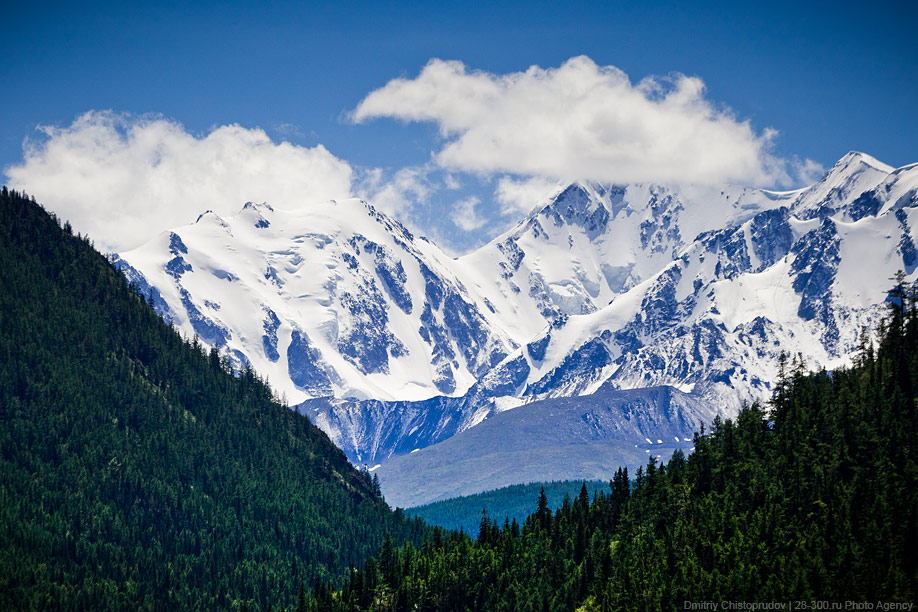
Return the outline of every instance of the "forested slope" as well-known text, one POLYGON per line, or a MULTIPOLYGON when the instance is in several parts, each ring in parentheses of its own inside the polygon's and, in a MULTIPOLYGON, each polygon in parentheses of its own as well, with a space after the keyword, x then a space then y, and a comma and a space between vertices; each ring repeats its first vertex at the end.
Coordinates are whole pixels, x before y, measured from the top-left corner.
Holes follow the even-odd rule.
POLYGON ((294 605, 300 581, 333 580, 377 550, 387 531, 399 542, 420 537, 424 526, 388 509, 370 478, 354 470, 339 450, 304 417, 276 402, 266 384, 248 369, 234 376, 221 356, 181 339, 127 284, 105 258, 31 200, 4 188, 0 196, 0 587, 0 610, 43 610, 118 609, 133 610, 266 608, 270 604, 294 605))
POLYGON ((856 364, 849 369, 807 373, 802 363, 782 361, 782 376, 769 407, 746 407, 735 421, 716 421, 709 432, 695 435, 695 451, 687 458, 678 450, 665 466, 652 460, 632 477, 620 469, 608 492, 590 497, 585 488, 575 500, 552 513, 543 494, 525 523, 496 524, 484 518, 477 539, 436 531, 420 548, 384 546, 380 557, 335 593, 321 587, 303 607, 324 610, 523 610, 684 610, 684 602, 785 602, 804 601, 892 603, 918 601, 918 302, 918 289, 903 286, 901 280, 890 293, 886 323, 879 329, 876 349, 866 337, 856 364))
POLYGON ((592 481, 552 481, 513 485, 472 495, 453 498, 405 509, 406 514, 420 518, 430 525, 437 525, 446 529, 461 530, 473 537, 478 535, 483 510, 492 520, 503 522, 504 518, 521 522, 532 512, 533 502, 542 490, 545 494, 549 508, 556 509, 561 506, 565 497, 574 498, 583 484, 587 484, 588 492, 607 489, 608 482, 593 479, 592 481))

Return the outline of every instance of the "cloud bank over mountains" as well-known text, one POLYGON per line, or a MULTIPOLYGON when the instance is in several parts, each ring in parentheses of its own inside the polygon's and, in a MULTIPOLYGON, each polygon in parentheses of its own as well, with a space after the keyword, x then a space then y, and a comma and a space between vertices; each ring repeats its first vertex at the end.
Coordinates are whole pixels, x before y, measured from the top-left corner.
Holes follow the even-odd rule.
POLYGON ((648 77, 633 85, 626 74, 614 66, 599 66, 586 56, 578 56, 553 69, 534 66, 525 71, 502 75, 470 70, 461 62, 432 59, 415 79, 397 78, 367 95, 351 115, 357 124, 379 118, 393 118, 408 122, 436 122, 445 142, 434 158, 445 169, 486 174, 511 174, 563 180, 581 179, 611 182, 741 183, 759 186, 789 185, 794 166, 770 153, 777 132, 769 128, 757 134, 748 121, 741 121, 706 97, 703 80, 675 73, 667 77, 648 77))
POLYGON ((470 70, 461 62, 432 59, 415 78, 396 78, 366 96, 349 115, 358 124, 381 118, 437 124, 441 138, 431 143, 430 157, 408 167, 366 168, 336 157, 323 146, 306 147, 272 140, 264 130, 233 125, 218 126, 203 134, 189 133, 179 122, 159 116, 89 111, 66 127, 38 126, 39 137, 25 140, 23 162, 5 169, 10 185, 34 195, 81 232, 89 234, 103 250, 124 251, 140 245, 164 229, 193 221, 203 210, 230 215, 246 201, 266 201, 278 209, 293 209, 357 195, 419 227, 420 231, 447 238, 445 247, 463 250, 462 236, 476 238, 529 210, 563 181, 581 179, 620 183, 742 184, 773 187, 809 183, 823 170, 816 162, 780 159, 770 151, 777 133, 769 127, 759 132, 708 97, 701 79, 678 74, 646 78, 633 85, 626 74, 614 66, 601 66, 580 55, 555 68, 537 68, 502 75, 470 70))
POLYGON ((350 196, 353 173, 351 166, 320 146, 307 148, 287 143, 275 144, 263 130, 231 125, 218 127, 203 136, 188 133, 180 123, 157 116, 139 116, 93 111, 78 117, 68 128, 39 126, 43 139, 26 142, 22 164, 5 169, 13 186, 36 196, 60 216, 70 220, 76 230, 90 235, 103 250, 122 251, 138 246, 168 227, 192 222, 203 211, 212 210, 218 214, 235 213, 245 201, 267 201, 277 208, 290 208, 350 196))

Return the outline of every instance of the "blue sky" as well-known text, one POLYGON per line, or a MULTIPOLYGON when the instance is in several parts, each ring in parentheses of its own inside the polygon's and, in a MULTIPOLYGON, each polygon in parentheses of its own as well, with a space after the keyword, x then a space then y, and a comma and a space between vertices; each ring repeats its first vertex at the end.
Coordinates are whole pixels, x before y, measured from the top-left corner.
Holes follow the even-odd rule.
MULTIPOLYGON (((7 92, 0 99, 0 166, 6 170, 23 162, 23 138, 42 143, 37 124, 67 128, 84 112, 108 110, 135 117, 154 112, 200 139, 223 124, 263 129, 269 138, 309 148, 321 145, 352 168, 362 185, 375 181, 371 195, 405 168, 425 168, 431 177, 421 203, 400 210, 411 221, 461 251, 512 222, 513 212, 492 202, 499 178, 524 180, 543 171, 540 160, 519 166, 498 161, 492 166, 472 168, 467 157, 451 166, 440 155, 448 144, 476 130, 477 123, 448 132, 459 110, 444 105, 431 120, 419 121, 423 108, 403 112, 404 97, 395 96, 355 124, 352 113, 368 95, 400 77, 414 81, 433 58, 461 61, 467 74, 486 74, 496 83, 503 75, 524 73, 532 65, 555 70, 573 57, 586 56, 599 68, 614 66, 636 84, 647 77, 680 74, 703 81, 706 107, 748 126, 755 142, 768 141, 768 159, 799 163, 810 160, 827 168, 850 149, 862 150, 896 167, 918 160, 918 40, 913 31, 918 15, 915 2, 579 3, 506 2, 398 3, 194 3, 20 3, 4 7, 4 35, 0 40, 0 73, 7 92), (451 227, 446 219, 473 197, 482 224, 451 227)), ((800 182, 800 174, 788 171, 790 183, 800 182)), ((28 186, 42 178, 33 172, 28 186)))

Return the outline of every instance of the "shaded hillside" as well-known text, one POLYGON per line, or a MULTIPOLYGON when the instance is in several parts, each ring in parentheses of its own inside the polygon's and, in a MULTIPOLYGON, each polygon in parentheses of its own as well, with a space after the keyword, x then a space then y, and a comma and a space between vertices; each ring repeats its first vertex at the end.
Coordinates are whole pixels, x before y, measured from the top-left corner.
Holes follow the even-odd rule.
POLYGON ((620 390, 605 385, 591 395, 541 400, 499 413, 479 424, 434 445, 385 461, 377 472, 386 497, 394 506, 409 507, 520 483, 551 480, 610 480, 619 465, 633 470, 644 463, 650 454, 663 461, 677 449, 691 449, 693 430, 714 418, 709 407, 696 398, 671 387, 620 390))
POLYGON ((522 526, 482 520, 478 538, 437 532, 418 549, 383 547, 378 562, 368 562, 366 572, 355 573, 339 593, 318 589, 312 603, 322 610, 443 610, 538 611, 683 610, 688 602, 835 602, 867 602, 878 607, 918 600, 918 288, 903 286, 901 279, 890 295, 876 351, 865 338, 854 368, 806 373, 803 365, 782 360, 777 388, 769 409, 756 406, 743 409, 736 420, 716 421, 708 434, 695 435, 695 452, 687 458, 680 450, 664 465, 652 458, 629 479, 627 471, 619 470, 606 493, 591 498, 586 488, 571 502, 552 512, 543 494, 522 526))
MULTIPOLYGON (((453 498, 407 509, 405 514, 422 518, 426 523, 454 530, 461 530, 473 537, 478 536, 483 510, 495 522, 502 524, 505 519, 522 523, 531 512, 534 501, 544 489, 549 508, 554 509, 561 507, 566 497, 573 499, 578 493, 584 481, 552 481, 513 485, 472 495, 453 498)), ((586 482, 590 494, 606 489, 609 484, 605 481, 594 480, 586 482)))
POLYGON ((388 530, 397 542, 419 537, 423 526, 389 510, 370 478, 354 470, 339 449, 304 417, 276 403, 268 386, 249 369, 233 377, 224 357, 183 340, 130 287, 106 259, 32 201, 4 188, 0 197, 0 529, 0 609, 78 610, 83 609, 230 609, 244 604, 264 608, 270 603, 294 603, 299 582, 338 576, 376 551, 388 530))

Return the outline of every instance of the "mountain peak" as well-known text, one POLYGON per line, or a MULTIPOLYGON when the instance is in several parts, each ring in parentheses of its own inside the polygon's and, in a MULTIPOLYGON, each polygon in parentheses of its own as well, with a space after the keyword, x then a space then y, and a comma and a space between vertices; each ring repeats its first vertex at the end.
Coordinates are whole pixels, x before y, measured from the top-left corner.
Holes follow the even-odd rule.
POLYGON ((206 210, 197 217, 194 224, 198 224, 202 222, 209 223, 215 223, 223 227, 227 227, 226 221, 219 215, 212 210, 206 210))
POLYGON ((882 172, 888 173, 892 172, 894 168, 865 153, 852 150, 845 155, 834 165, 833 170, 837 169, 852 168, 859 164, 865 165, 882 172))
POLYGON ((879 209, 876 205, 879 201, 869 193, 889 178, 895 169, 869 155, 856 151, 851 151, 844 156, 815 184, 801 191, 791 207, 795 215, 805 219, 843 214, 849 220, 857 220, 868 210, 874 215, 879 209), (864 208, 864 203, 871 204, 864 208), (868 203, 864 198, 870 199, 868 203))
POLYGON ((270 221, 266 220, 266 215, 275 211, 271 206, 264 202, 260 203, 246 202, 238 216, 246 219, 257 228, 262 229, 270 227, 270 221))
POLYGON ((603 203, 601 198, 597 197, 593 189, 579 182, 572 182, 566 187, 538 212, 539 216, 548 217, 556 226, 571 225, 581 226, 592 239, 605 231, 610 218, 610 212, 603 203))
POLYGON ((258 203, 250 201, 246 202, 242 208, 243 211, 248 210, 253 210, 259 212, 273 212, 274 208, 265 202, 258 203))

